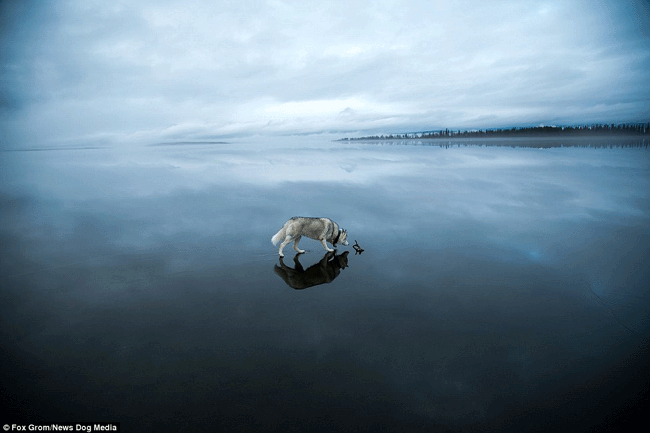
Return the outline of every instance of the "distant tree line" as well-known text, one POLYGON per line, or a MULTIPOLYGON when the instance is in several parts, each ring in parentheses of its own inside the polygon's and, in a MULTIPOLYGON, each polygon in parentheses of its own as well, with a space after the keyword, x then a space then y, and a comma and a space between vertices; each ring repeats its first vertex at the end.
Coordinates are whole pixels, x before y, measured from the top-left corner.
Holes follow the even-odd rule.
POLYGON ((508 137, 525 137, 582 136, 605 135, 650 135, 650 122, 646 123, 608 124, 597 124, 574 126, 544 126, 503 128, 476 130, 455 131, 447 129, 408 133, 382 135, 368 136, 356 138, 345 138, 340 141, 365 140, 389 140, 412 139, 465 138, 508 137))

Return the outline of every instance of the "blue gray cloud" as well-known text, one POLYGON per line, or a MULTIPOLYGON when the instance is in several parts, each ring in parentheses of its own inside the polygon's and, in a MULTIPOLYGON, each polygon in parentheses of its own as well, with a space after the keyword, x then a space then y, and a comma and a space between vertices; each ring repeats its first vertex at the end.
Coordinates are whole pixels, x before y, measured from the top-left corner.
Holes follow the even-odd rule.
POLYGON ((150 142, 170 140, 207 140, 235 136, 276 134, 394 132, 441 128, 483 128, 516 125, 646 121, 650 115, 650 8, 644 1, 476 1, 440 2, 280 1, 252 2, 207 0, 114 2, 72 0, 64 2, 3 2, 1 34, 2 77, 0 127, 4 147, 47 143, 150 142))

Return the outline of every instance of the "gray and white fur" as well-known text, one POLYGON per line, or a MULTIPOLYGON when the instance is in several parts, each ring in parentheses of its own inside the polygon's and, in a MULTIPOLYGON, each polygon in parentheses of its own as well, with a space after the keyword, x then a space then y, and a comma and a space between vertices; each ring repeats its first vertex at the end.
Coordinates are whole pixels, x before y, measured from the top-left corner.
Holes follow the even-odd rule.
POLYGON ((279 231, 273 236, 271 240, 274 245, 281 241, 279 248, 279 256, 284 258, 283 249, 289 242, 294 242, 293 249, 299 253, 303 253, 306 251, 298 249, 298 244, 302 236, 320 241, 323 247, 330 252, 335 251, 327 246, 326 242, 331 243, 335 248, 338 242, 345 246, 348 245, 346 230, 340 229, 337 223, 328 218, 298 217, 293 217, 287 221, 279 231))

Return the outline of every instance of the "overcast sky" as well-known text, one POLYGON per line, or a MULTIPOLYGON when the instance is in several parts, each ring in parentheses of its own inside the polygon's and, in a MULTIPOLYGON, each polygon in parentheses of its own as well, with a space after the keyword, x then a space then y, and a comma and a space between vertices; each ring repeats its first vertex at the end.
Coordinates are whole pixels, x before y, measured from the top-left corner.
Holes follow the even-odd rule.
POLYGON ((496 1, 475 0, 415 1, 343 1, 88 0, 61 1, 2 1, 0 31, 2 68, 0 126, 2 147, 45 144, 217 140, 241 136, 334 132, 344 136, 382 132, 401 132, 447 128, 481 128, 549 124, 649 121, 650 115, 650 7, 647 1, 622 0, 496 1))

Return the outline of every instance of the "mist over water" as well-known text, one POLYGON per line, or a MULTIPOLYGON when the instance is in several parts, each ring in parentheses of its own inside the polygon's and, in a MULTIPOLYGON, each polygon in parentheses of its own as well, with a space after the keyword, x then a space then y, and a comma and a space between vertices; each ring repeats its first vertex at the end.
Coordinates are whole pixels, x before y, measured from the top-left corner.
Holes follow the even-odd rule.
POLYGON ((179 431, 238 430, 288 431, 507 430, 603 429, 633 418, 645 402, 650 328, 650 154, 647 147, 520 147, 442 146, 293 139, 289 140, 1 152, 0 231, 3 403, 14 419, 29 422, 61 420, 120 421, 124 431, 179 431), (303 238, 299 246, 308 252, 295 258, 290 244, 281 262, 270 240, 288 218, 295 216, 328 216, 348 231, 350 245, 328 256, 319 242, 303 238), (356 240, 365 251, 359 255, 351 248, 356 240))

